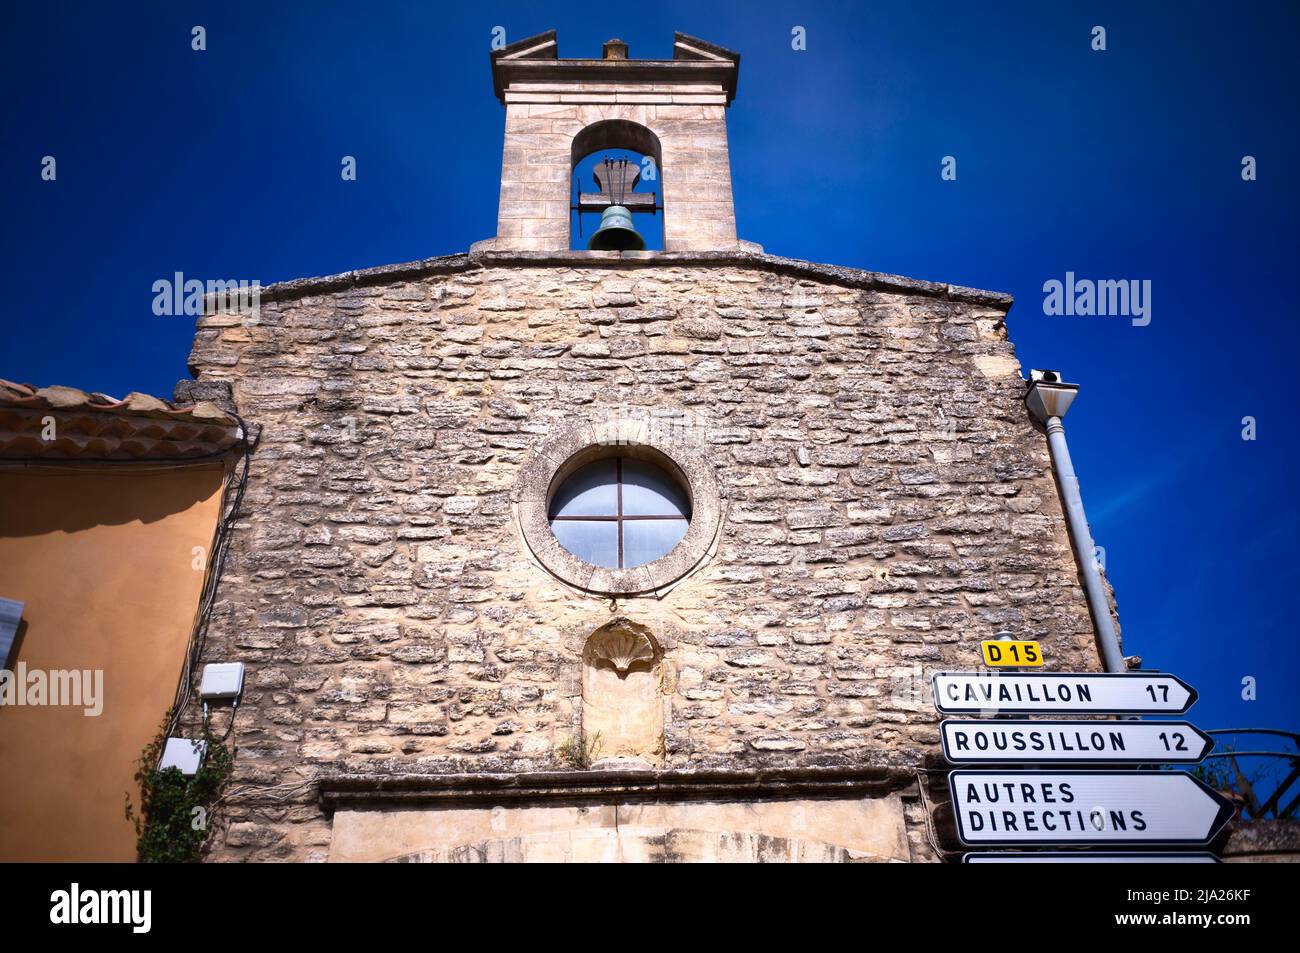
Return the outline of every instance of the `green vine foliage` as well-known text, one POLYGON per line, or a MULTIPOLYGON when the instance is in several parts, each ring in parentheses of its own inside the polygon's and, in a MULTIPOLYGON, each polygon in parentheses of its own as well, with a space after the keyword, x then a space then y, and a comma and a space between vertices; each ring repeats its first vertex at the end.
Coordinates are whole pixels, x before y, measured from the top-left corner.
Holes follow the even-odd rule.
POLYGON ((189 863, 199 861, 214 824, 216 807, 222 790, 232 771, 235 753, 205 727, 206 753, 195 776, 187 777, 174 767, 158 770, 157 766, 164 747, 171 716, 169 712, 159 733, 143 750, 135 777, 140 788, 138 813, 126 794, 126 818, 133 822, 137 835, 138 858, 141 863, 189 863))

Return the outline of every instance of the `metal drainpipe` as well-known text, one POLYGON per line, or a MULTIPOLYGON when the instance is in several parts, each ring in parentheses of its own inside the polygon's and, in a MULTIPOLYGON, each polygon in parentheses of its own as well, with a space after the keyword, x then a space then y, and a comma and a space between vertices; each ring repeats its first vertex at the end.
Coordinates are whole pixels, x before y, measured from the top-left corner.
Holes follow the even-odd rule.
POLYGON ((1085 592, 1094 624, 1100 640, 1104 666, 1107 672, 1122 673, 1127 671, 1118 636, 1111 616, 1105 588, 1095 557, 1095 550, 1061 419, 1071 404, 1077 391, 1077 385, 1063 383, 1056 372, 1034 370, 1031 374, 1030 387, 1025 399, 1027 408, 1046 428, 1054 469, 1063 495, 1067 520, 1074 549, 1082 569, 1085 592))

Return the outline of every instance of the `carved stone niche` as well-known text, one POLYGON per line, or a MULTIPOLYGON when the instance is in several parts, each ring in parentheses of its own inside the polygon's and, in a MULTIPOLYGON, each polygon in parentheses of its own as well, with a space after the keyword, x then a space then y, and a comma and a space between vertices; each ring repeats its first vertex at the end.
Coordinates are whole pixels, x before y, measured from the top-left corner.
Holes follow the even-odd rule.
POLYGON ((620 618, 600 627, 587 639, 582 656, 582 732, 596 760, 642 761, 652 765, 661 762, 663 754, 662 648, 645 626, 620 618))

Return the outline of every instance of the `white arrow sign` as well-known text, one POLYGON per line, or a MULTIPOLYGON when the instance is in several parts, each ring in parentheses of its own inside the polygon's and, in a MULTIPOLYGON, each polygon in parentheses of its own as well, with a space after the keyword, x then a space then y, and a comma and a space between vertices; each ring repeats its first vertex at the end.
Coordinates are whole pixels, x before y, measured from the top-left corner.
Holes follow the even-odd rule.
POLYGON ((948 720, 940 724, 944 757, 952 764, 1066 763, 1198 763, 1214 747, 1214 740, 1187 722, 1023 720, 948 720))
POLYGON ((954 770, 948 778, 960 840, 967 845, 1020 844, 1072 845, 1145 843, 1202 845, 1209 842, 1234 814, 1233 804, 1190 775, 1182 772, 1134 771, 1130 772, 954 770))
POLYGON ((1140 863, 1144 864, 1187 863, 1217 864, 1221 862, 1215 854, 1203 852, 1062 852, 1045 852, 1032 852, 966 853, 963 858, 963 863, 1140 863))
POLYGON ((1107 674, 1087 673, 1005 673, 989 672, 935 673, 932 680, 934 702, 939 712, 947 714, 1041 713, 1048 714, 1135 714, 1150 713, 1181 714, 1187 711, 1198 697, 1195 690, 1174 676, 1160 673, 1107 674))

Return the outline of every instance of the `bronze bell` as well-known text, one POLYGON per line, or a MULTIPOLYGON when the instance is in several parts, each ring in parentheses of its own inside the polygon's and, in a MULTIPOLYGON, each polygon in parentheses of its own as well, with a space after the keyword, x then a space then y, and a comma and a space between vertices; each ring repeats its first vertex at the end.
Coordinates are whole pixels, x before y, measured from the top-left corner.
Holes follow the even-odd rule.
POLYGON ((606 157, 603 162, 593 168, 594 177, 601 191, 600 196, 610 203, 603 209, 600 224, 587 245, 589 250, 638 251, 644 250, 646 246, 644 238, 634 229, 629 203, 647 197, 635 195, 633 191, 640 178, 640 167, 624 158, 606 157))
POLYGON ((611 205, 602 212, 600 225, 589 241, 588 250, 640 251, 646 249, 645 239, 634 229, 630 211, 622 205, 611 205))

